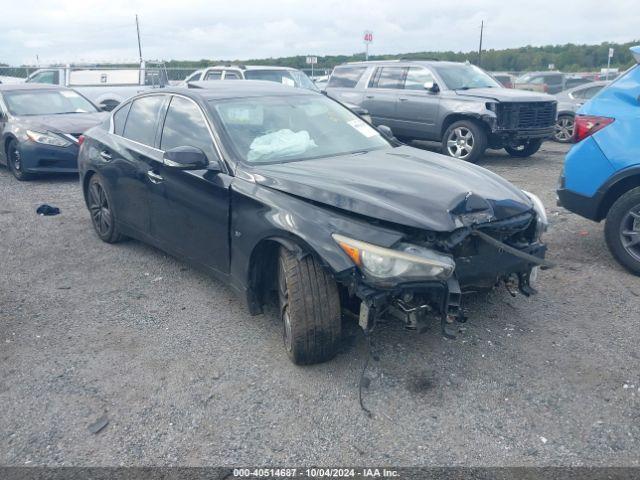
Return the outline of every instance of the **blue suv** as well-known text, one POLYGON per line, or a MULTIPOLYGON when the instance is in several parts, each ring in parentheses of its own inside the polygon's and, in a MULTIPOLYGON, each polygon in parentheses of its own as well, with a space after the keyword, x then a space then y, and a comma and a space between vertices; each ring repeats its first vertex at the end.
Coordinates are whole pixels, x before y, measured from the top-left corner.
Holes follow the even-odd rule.
MULTIPOLYGON (((640 276, 640 65, 636 65, 588 102, 577 112, 574 131, 575 144, 566 157, 558 191, 559 205, 586 218, 596 221, 606 219, 605 230, 606 243, 614 256, 621 264, 635 274, 640 276)), ((630 48, 636 61, 640 64, 640 45, 630 48)))

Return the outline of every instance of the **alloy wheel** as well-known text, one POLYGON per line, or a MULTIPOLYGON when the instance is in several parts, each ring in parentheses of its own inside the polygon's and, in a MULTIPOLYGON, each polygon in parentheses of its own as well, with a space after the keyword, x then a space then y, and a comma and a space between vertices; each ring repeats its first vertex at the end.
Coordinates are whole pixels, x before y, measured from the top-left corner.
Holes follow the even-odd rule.
POLYGON ((470 129, 463 127, 458 127, 451 131, 447 140, 447 148, 449 155, 456 158, 465 159, 470 155, 474 147, 475 141, 473 134, 470 129))
POLYGON ((568 116, 564 116, 559 118, 555 126, 555 130, 554 137, 557 141, 562 142, 567 142, 572 139, 574 132, 574 119, 568 116))
POLYGON ((620 240, 622 245, 625 249, 635 260, 640 261, 640 204, 639 204, 629 210, 620 223, 620 240))
POLYGON ((93 224, 100 236, 105 236, 108 234, 112 224, 112 216, 107 197, 103 188, 98 182, 93 182, 89 189, 89 208, 93 224))

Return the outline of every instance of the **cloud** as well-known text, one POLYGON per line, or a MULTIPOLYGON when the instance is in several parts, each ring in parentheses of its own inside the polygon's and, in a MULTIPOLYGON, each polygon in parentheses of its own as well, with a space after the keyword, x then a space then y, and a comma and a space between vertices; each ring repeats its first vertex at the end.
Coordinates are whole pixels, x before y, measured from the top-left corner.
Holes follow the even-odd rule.
POLYGON ((3 17, 11 20, 11 30, 0 30, 0 61, 14 64, 34 62, 37 54, 41 62, 104 61, 134 60, 138 57, 134 15, 140 16, 144 57, 150 59, 245 59, 307 54, 350 54, 364 50, 362 35, 367 28, 374 31, 374 42, 369 49, 373 53, 392 53, 431 50, 472 50, 477 48, 480 21, 484 20, 486 25, 484 44, 487 49, 563 43, 599 43, 603 41, 628 41, 637 37, 640 13, 635 1, 623 0, 605 3, 598 0, 565 1, 539 0, 528 2, 496 0, 443 2, 370 0, 237 0, 233 2, 215 2, 200 0, 183 0, 179 2, 158 2, 154 0, 60 0, 56 2, 26 0, 3 5, 3 17))

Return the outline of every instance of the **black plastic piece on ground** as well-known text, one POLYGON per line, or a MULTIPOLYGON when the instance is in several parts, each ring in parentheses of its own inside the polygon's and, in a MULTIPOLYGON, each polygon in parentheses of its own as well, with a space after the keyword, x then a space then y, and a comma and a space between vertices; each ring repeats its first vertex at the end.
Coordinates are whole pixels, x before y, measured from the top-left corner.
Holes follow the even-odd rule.
POLYGON ((46 204, 42 204, 37 208, 36 212, 38 215, 47 216, 52 216, 60 214, 60 209, 57 207, 46 204))

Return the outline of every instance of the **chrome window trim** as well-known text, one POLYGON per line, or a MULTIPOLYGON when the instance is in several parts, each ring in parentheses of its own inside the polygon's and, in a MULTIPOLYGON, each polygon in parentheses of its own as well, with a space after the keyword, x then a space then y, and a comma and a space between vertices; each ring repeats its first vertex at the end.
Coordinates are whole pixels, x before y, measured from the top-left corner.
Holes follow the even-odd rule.
MULTIPOLYGON (((227 171, 232 171, 229 167, 228 163, 224 157, 216 139, 209 121, 201 106, 196 101, 189 97, 179 93, 169 92, 164 93, 150 92, 133 98, 128 101, 124 102, 111 112, 110 119, 109 134, 133 143, 153 150, 160 153, 164 154, 165 151, 130 139, 126 137, 119 135, 114 132, 114 126, 113 119, 115 113, 128 104, 133 102, 138 99, 151 96, 180 97, 192 102, 199 110, 209 134, 211 140, 213 144, 219 160, 223 162, 227 171)), ((164 128, 164 120, 166 120, 166 112, 167 114, 171 104, 170 98, 161 128, 164 128)), ((162 133, 161 131, 160 142, 162 137, 162 133)))

